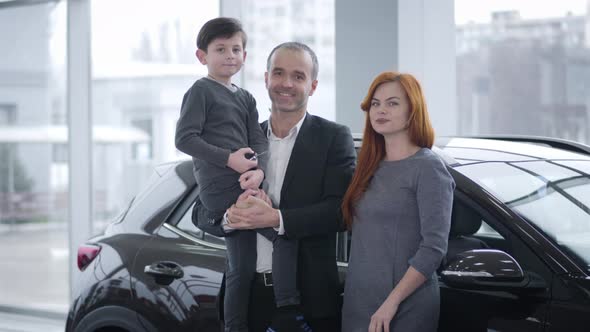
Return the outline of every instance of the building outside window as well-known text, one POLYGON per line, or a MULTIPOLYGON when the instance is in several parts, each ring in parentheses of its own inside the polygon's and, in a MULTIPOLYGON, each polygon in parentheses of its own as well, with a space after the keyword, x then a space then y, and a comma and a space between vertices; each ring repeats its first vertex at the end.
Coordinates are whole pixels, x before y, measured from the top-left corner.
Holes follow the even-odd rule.
POLYGON ((481 1, 476 4, 470 1, 456 0, 457 101, 459 118, 458 128, 459 134, 517 134, 547 136, 568 139, 588 144, 590 137, 590 2, 583 0, 572 0, 540 4, 534 1, 511 2, 495 1, 481 1))
POLYGON ((175 126, 180 112, 180 106, 184 93, 198 79, 206 75, 206 67, 199 63, 195 56, 197 32, 205 22, 219 15, 219 1, 172 0, 165 4, 155 1, 129 0, 91 0, 92 34, 92 121, 94 129, 93 154, 93 224, 95 231, 100 231, 124 208, 149 177, 155 165, 182 157, 176 150, 174 143, 175 126))
POLYGON ((66 78, 65 64, 66 42, 66 21, 65 2, 48 2, 21 6, 0 6, 0 42, 3 46, 0 56, 0 271, 0 306, 63 312, 67 311, 69 285, 67 276, 68 266, 67 218, 69 209, 68 198, 69 189, 67 184, 68 170, 60 166, 68 162, 67 139, 67 126, 65 122, 55 123, 54 118, 65 118, 66 78))
MULTIPOLYGON (((67 7, 65 0, 22 5, 15 3, 0 6, 0 41, 4 46, 0 59, 0 269, 11 272, 0 277, 0 306, 42 310, 65 313, 69 304, 68 251, 69 167, 66 80, 67 7)), ((173 0, 164 4, 153 1, 135 1, 89 0, 91 5, 92 27, 92 69, 91 88, 93 172, 92 204, 94 233, 103 229, 108 222, 118 215, 140 189, 156 164, 180 157, 174 146, 174 132, 183 94, 194 81, 207 73, 194 56, 196 35, 203 23, 219 15, 219 1, 196 2, 191 0, 173 0)))
POLYGON ((266 70, 267 58, 272 49, 279 44, 286 41, 298 41, 306 44, 313 49, 319 60, 319 72, 317 93, 309 98, 308 111, 313 114, 332 120, 336 118, 335 101, 335 43, 335 11, 334 0, 242 0, 242 21, 249 38, 247 48, 248 55, 243 71, 244 78, 243 87, 250 91, 256 99, 261 121, 269 118, 270 101, 264 82, 264 74, 266 70))

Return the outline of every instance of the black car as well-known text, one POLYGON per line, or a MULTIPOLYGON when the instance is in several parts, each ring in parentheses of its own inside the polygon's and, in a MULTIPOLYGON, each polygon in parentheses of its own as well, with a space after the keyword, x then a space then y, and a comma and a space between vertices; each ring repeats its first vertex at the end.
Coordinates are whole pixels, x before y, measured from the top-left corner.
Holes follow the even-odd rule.
MULTIPOLYGON (((456 182, 456 187, 448 254, 439 271, 441 291, 440 331, 590 331, 590 147, 562 140, 524 137, 496 137, 492 138, 445 138, 438 141, 434 151, 444 160, 456 182)), ((198 194, 190 160, 159 166, 144 190, 131 202, 125 212, 100 235, 88 240, 78 251, 79 273, 65 331, 220 331, 218 296, 225 265, 224 239, 201 232, 192 224, 191 209, 198 194)), ((344 231, 338 235, 337 252, 343 283, 347 264, 350 235, 344 231)))

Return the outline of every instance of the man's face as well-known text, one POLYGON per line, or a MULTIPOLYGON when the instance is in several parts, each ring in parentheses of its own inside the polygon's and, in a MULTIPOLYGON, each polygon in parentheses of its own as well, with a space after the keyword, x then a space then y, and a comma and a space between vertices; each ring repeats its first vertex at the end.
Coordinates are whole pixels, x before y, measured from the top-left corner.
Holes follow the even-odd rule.
POLYGON ((286 49, 277 49, 271 58, 269 71, 265 75, 265 82, 272 104, 272 109, 281 112, 306 112, 308 99, 314 92, 317 86, 318 81, 312 78, 312 72, 313 64, 311 56, 306 51, 286 49))
POLYGON ((207 66, 210 77, 211 76, 215 79, 221 81, 231 81, 231 77, 237 73, 241 68, 245 59, 246 53, 243 49, 243 42, 241 33, 237 33, 229 38, 216 38, 208 45, 207 52, 200 50, 197 51, 197 56, 201 63, 207 66))

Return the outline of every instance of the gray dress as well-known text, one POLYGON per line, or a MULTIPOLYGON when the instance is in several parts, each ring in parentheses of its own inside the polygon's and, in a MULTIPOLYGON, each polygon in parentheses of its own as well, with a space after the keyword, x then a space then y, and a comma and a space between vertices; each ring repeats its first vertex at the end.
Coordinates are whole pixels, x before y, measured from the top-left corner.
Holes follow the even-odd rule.
POLYGON ((424 148, 406 159, 395 161, 382 161, 375 173, 365 193, 356 205, 352 231, 352 247, 346 280, 342 318, 342 331, 347 332, 367 331, 371 317, 378 309, 411 266, 424 275, 428 280, 402 302, 390 325, 391 331, 416 331, 425 332, 437 330, 440 303, 438 284, 435 272, 446 252, 452 206, 454 182, 443 163, 430 149, 424 148))

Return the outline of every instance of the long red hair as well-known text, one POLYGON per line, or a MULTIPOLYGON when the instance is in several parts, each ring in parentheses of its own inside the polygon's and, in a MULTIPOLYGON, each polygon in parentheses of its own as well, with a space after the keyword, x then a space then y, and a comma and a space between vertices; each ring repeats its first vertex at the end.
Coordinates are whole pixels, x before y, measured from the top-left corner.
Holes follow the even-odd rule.
POLYGON ((354 206, 366 190, 372 176, 385 156, 385 142, 383 136, 374 131, 370 122, 369 112, 374 93, 381 84, 388 82, 399 82, 407 96, 410 110, 408 132, 411 142, 421 147, 431 148, 434 141, 434 130, 431 124, 421 86, 415 77, 409 74, 393 72, 383 72, 373 80, 365 97, 360 106, 366 114, 362 145, 358 158, 356 168, 350 185, 343 199, 342 206, 342 212, 347 227, 351 230, 354 213, 354 206))

